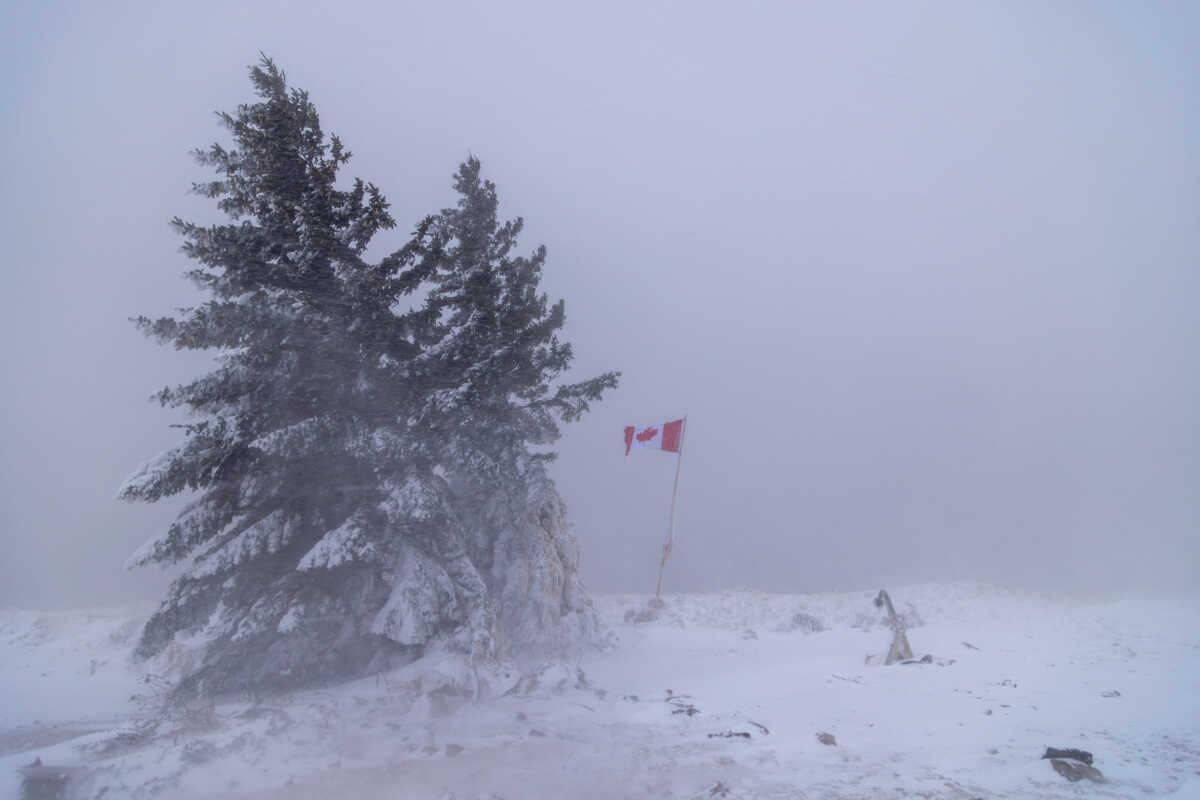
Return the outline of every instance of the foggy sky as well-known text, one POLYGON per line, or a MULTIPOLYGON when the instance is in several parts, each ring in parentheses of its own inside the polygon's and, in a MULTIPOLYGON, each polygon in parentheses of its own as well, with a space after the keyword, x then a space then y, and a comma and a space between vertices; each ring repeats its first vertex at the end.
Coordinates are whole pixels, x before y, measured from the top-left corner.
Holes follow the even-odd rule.
POLYGON ((1200 11, 1188 3, 397 3, 303 12, 293 3, 7 4, 0 14, 0 238, 4 252, 0 286, 0 603, 37 608, 153 599, 166 580, 153 570, 123 571, 126 556, 171 520, 179 503, 120 504, 115 489, 141 462, 177 441, 179 416, 146 401, 151 392, 199 374, 207 360, 147 341, 126 320, 198 302, 168 219, 215 220, 212 204, 186 191, 207 174, 187 153, 224 137, 212 112, 253 100, 246 69, 262 50, 276 59, 355 155, 344 174, 377 182, 390 200, 399 226, 372 249, 374 258, 403 243, 419 218, 452 202, 451 173, 472 152, 498 187, 504 216, 526 218, 523 250, 547 244, 546 290, 565 299, 578 379, 619 368, 623 385, 564 435, 554 472, 581 545, 584 580, 595 591, 652 591, 675 463, 666 453, 623 454, 620 429, 689 415, 675 554, 667 569, 666 591, 870 589, 905 581, 975 578, 1047 586, 1196 584, 1200 550, 1200 275, 1200 60, 1194 42, 1200 11))

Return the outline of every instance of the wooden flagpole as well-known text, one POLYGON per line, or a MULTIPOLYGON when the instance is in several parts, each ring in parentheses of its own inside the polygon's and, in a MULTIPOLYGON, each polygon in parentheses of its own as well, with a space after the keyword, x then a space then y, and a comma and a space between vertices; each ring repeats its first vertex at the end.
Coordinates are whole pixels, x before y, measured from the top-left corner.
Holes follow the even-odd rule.
POLYGON ((664 544, 656 588, 655 603, 661 605, 661 587, 664 568, 667 560, 672 551, 675 537, 676 504, 680 470, 686 436, 687 420, 686 414, 683 419, 680 436, 679 450, 677 456, 677 466, 673 489, 668 536, 664 544))

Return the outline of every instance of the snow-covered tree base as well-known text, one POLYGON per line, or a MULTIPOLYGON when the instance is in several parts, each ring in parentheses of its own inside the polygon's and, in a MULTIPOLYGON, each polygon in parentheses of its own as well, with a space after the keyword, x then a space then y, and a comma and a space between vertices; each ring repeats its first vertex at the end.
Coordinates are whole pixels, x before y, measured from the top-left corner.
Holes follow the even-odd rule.
POLYGON ((436 650, 440 660, 458 658, 468 670, 491 669, 510 663, 518 670, 599 642, 600 624, 580 579, 578 545, 567 524, 565 506, 549 479, 539 470, 524 513, 514 519, 496 512, 506 504, 491 502, 490 510, 463 515, 478 524, 478 548, 462 548, 450 554, 431 552, 410 541, 401 544, 389 569, 349 559, 331 568, 284 571, 268 590, 244 576, 210 583, 184 576, 144 630, 138 654, 146 657, 166 652, 182 674, 174 694, 181 698, 275 693, 393 670, 436 650), (256 598, 248 605, 241 601, 242 591, 256 598))
POLYGON ((579 551, 577 542, 568 527, 565 505, 547 478, 534 495, 535 504, 518 526, 509 528, 497 542, 493 583, 499 603, 498 633, 500 650, 518 660, 539 660, 545 655, 560 652, 582 643, 596 641, 600 631, 598 619, 579 577, 579 551))

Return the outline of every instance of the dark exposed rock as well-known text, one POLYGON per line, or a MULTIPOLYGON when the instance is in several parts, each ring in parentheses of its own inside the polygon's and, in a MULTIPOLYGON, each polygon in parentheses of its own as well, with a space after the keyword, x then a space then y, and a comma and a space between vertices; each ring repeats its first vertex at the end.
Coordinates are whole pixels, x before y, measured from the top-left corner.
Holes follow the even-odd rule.
POLYGON ((1063 749, 1047 747, 1041 759, 1072 759, 1081 762, 1090 766, 1093 764, 1093 754, 1087 751, 1073 748, 1063 749))
POLYGON ((1050 763, 1054 770, 1071 782, 1076 782, 1084 778, 1100 783, 1106 782, 1102 774, 1097 768, 1079 762, 1056 759, 1051 759, 1050 763))
POLYGON ((900 662, 900 663, 905 665, 922 664, 931 664, 934 660, 931 654, 927 654, 919 659, 911 659, 900 662))

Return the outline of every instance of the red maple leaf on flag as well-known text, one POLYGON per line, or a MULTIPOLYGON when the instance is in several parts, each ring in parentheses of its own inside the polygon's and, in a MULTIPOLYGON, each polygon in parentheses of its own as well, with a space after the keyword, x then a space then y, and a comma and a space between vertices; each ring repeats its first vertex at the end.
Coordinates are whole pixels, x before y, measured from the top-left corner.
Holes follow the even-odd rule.
POLYGON ((658 428, 651 426, 636 434, 636 437, 639 442, 645 442, 651 440, 658 434, 658 428))

